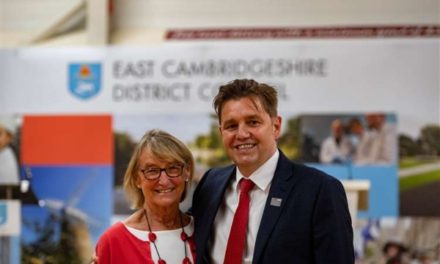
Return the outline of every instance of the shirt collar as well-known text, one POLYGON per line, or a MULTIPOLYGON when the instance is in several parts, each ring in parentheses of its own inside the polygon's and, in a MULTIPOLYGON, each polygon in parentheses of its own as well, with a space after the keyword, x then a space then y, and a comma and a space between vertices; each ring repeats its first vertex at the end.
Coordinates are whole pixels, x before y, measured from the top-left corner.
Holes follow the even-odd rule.
MULTIPOLYGON (((273 155, 261 166, 249 176, 248 179, 251 179, 260 190, 265 191, 267 190, 273 178, 279 157, 279 150, 277 149, 273 155)), ((235 181, 233 185, 233 189, 237 190, 237 186, 239 182, 242 178, 246 178, 248 177, 244 177, 237 167, 235 181)))

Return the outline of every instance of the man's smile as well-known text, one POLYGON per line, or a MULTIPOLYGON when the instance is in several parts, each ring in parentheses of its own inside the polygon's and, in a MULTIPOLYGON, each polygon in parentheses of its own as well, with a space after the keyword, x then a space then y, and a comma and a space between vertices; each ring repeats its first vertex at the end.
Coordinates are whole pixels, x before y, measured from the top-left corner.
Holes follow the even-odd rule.
POLYGON ((236 145, 235 148, 239 150, 244 150, 253 148, 253 147, 257 145, 252 143, 246 143, 248 144, 244 144, 236 145))

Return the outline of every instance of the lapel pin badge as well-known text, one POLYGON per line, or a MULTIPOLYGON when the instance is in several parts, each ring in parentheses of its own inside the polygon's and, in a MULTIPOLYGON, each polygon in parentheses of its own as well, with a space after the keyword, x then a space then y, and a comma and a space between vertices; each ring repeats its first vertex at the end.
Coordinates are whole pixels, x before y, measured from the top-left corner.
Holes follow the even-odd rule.
POLYGON ((277 198, 274 197, 272 198, 271 199, 270 205, 272 206, 279 207, 281 206, 282 199, 281 198, 277 198))

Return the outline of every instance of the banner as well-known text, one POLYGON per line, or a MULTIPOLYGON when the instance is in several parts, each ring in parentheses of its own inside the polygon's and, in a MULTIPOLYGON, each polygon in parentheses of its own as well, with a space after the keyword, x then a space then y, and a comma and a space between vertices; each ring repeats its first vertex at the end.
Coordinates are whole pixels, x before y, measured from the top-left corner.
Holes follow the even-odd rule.
MULTIPOLYGON (((35 248, 57 248, 52 244, 62 238, 62 234, 72 234, 68 252, 85 261, 92 255, 94 243, 111 222, 123 219, 131 212, 122 187, 124 172, 135 145, 147 130, 157 128, 170 132, 188 145, 196 158, 195 182, 209 168, 231 163, 221 145, 217 120, 213 115, 212 100, 219 86, 237 78, 250 78, 273 85, 279 92, 279 113, 284 120, 278 147, 291 159, 303 161, 342 180, 361 180, 370 182, 368 209, 356 215, 364 219, 403 215, 440 216, 437 199, 440 165, 437 133, 440 129, 440 40, 436 38, 403 38, 325 39, 207 41, 169 42, 160 46, 140 48, 126 47, 80 48, 29 48, 0 50, 0 115, 20 116, 17 136, 22 142, 13 142, 20 150, 21 169, 33 172, 32 187, 40 204, 26 206, 23 210, 23 256, 30 259, 35 248), (391 162, 361 163, 353 152, 343 158, 334 156, 327 161, 319 156, 331 134, 331 123, 337 118, 346 126, 356 117, 366 132, 373 133, 367 115, 381 112, 393 129, 393 152, 391 162), (56 227, 52 235, 56 240, 42 241, 51 226, 56 227), (38 226, 47 227, 39 233, 38 226)), ((61 261, 74 257, 54 250, 41 255, 55 257, 61 261)), ((183 211, 191 206, 190 194, 182 205, 183 211)))
POLYGON ((211 102, 219 85, 237 78, 252 78, 275 85, 279 91, 280 110, 298 114, 334 112, 364 112, 379 111, 396 113, 399 118, 399 131, 416 137, 421 125, 439 122, 439 40, 435 38, 417 39, 359 39, 333 40, 261 41, 251 44, 246 41, 222 42, 189 42, 171 43, 156 47, 144 48, 111 47, 107 48, 61 48, 53 49, 31 48, 0 51, 0 78, 2 82, 0 92, 0 113, 173 113, 177 111, 189 113, 212 112, 211 102))

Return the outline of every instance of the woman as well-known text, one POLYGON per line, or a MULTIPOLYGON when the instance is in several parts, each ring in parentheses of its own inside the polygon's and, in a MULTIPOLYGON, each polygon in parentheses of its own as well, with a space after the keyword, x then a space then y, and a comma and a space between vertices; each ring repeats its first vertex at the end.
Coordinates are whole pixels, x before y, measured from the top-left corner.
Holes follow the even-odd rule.
POLYGON ((194 263, 195 255, 195 250, 192 237, 193 231, 193 221, 191 217, 181 212, 178 204, 185 198, 187 185, 192 178, 194 170, 194 161, 190 151, 181 141, 166 132, 159 130, 151 130, 145 134, 137 146, 132 156, 124 177, 124 187, 136 211, 124 221, 117 223, 108 229, 100 238, 96 247, 97 263, 190 263, 194 263))

